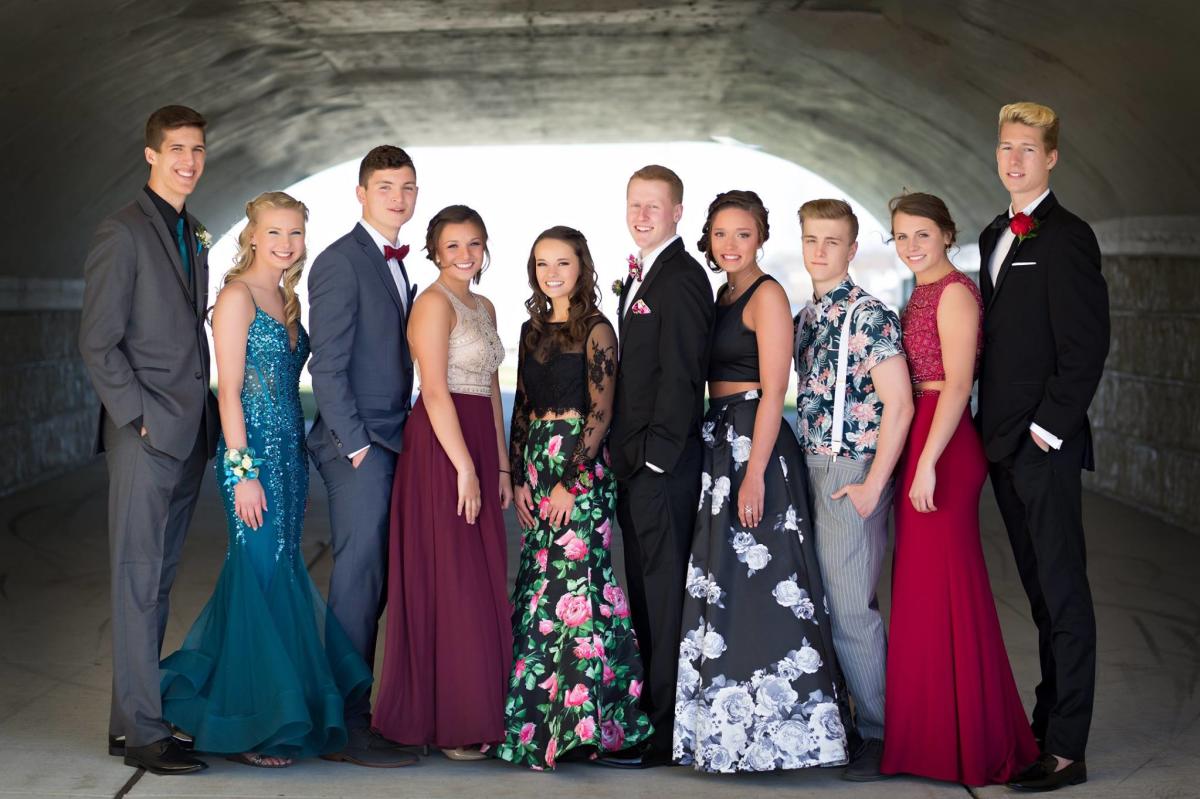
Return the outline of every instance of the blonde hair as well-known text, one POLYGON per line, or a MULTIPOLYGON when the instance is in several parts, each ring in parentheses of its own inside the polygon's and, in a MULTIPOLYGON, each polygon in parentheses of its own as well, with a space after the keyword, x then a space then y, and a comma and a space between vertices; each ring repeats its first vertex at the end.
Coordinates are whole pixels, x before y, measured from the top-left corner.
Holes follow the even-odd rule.
MULTIPOLYGON (((257 228, 259 214, 266 210, 284 209, 300 211, 306 223, 308 219, 308 209, 303 203, 282 191, 263 192, 245 205, 247 224, 239 234, 236 253, 233 266, 224 276, 222 285, 227 285, 248 270, 253 262, 255 253, 250 242, 257 228)), ((300 320, 300 303, 295 290, 303 271, 307 256, 307 252, 285 271, 281 284, 284 297, 284 321, 289 328, 300 320)))
POLYGON ((848 243, 854 243, 857 239, 859 228, 859 222, 850 205, 843 200, 835 199, 816 199, 804 203, 797 212, 802 229, 806 219, 812 219, 833 220, 844 219, 848 220, 850 227, 850 239, 848 243))
POLYGON ((636 179, 647 181, 659 181, 667 184, 672 201, 676 205, 682 204, 684 189, 683 182, 675 172, 667 167, 655 164, 651 164, 643 167, 634 172, 627 183, 627 188, 636 179))
POLYGON ((1058 146, 1059 126, 1059 118, 1055 111, 1047 106, 1032 102, 1023 101, 1004 105, 999 113, 998 126, 998 132, 1005 124, 1014 123, 1025 125, 1041 130, 1044 144, 1047 152, 1056 151, 1058 146))

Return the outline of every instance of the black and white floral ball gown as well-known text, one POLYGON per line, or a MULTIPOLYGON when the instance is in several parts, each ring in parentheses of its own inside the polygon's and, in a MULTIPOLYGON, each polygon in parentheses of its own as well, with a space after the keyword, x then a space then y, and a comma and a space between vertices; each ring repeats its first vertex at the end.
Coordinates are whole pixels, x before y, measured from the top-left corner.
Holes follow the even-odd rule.
MULTIPOLYGON (((764 475, 765 499, 761 524, 750 529, 741 526, 735 505, 753 442, 751 437, 759 404, 759 392, 753 391, 712 399, 703 426, 704 458, 701 499, 689 565, 679 657, 673 753, 677 762, 710 772, 763 771, 841 764, 847 760, 844 693, 832 643, 829 615, 812 538, 804 458, 790 425, 781 418, 779 434, 764 475)), ((717 320, 708 379, 758 382, 756 337, 742 322, 742 309, 765 276, 734 303, 722 304, 718 293, 717 320)))

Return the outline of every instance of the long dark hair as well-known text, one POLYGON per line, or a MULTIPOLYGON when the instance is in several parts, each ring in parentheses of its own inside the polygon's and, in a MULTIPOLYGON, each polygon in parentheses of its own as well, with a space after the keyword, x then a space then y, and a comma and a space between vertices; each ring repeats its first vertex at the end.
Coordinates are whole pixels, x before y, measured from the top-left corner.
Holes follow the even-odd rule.
POLYGON ((488 232, 480 214, 468 206, 462 205, 451 205, 439 211, 430 221, 427 228, 425 244, 426 257, 438 267, 440 272, 442 267, 437 263, 436 255, 440 237, 444 228, 450 224, 472 223, 478 227, 484 244, 484 262, 479 272, 471 279, 476 285, 480 282, 482 274, 490 264, 490 252, 488 248, 488 232))
POLYGON ((598 313, 600 298, 596 283, 595 266, 584 235, 576 229, 566 226, 554 226, 539 234, 532 245, 527 266, 527 277, 533 294, 524 303, 530 315, 531 327, 525 343, 528 348, 548 332, 553 309, 550 298, 542 291, 536 275, 536 246, 544 240, 561 241, 571 247, 579 261, 580 273, 569 299, 568 321, 554 332, 561 337, 560 344, 565 346, 582 342, 588 333, 588 320, 598 313))
POLYGON ((743 210, 751 214, 755 221, 759 238, 759 247, 769 239, 768 212, 758 194, 749 190, 731 190, 719 194, 710 204, 697 248, 704 254, 706 264, 710 270, 716 272, 722 271, 713 259, 711 251, 711 233, 713 220, 718 212, 726 208, 735 208, 743 210))

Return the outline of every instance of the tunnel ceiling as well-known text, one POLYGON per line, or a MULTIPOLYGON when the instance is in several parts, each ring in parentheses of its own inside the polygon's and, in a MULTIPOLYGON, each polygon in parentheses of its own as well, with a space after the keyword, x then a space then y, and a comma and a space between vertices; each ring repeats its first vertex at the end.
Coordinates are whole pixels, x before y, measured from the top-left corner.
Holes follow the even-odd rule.
POLYGON ((411 145, 696 140, 725 135, 804 165, 839 185, 882 217, 887 199, 904 187, 942 193, 966 230, 975 230, 1004 204, 992 157, 996 111, 1003 102, 1030 98, 1056 106, 1065 122, 1055 186, 1072 208, 1093 221, 1131 216, 1194 214, 1200 209, 1200 56, 1200 6, 1192 2, 717 2, 432 2, 424 0, 131 0, 111 3, 1 1, 0 60, 4 70, 0 172, 5 190, 3 275, 77 278, 88 235, 99 218, 125 202, 145 179, 140 132, 149 110, 174 101, 194 106, 210 118, 210 161, 192 210, 218 231, 235 222, 244 200, 261 190, 282 187, 384 142, 411 145))

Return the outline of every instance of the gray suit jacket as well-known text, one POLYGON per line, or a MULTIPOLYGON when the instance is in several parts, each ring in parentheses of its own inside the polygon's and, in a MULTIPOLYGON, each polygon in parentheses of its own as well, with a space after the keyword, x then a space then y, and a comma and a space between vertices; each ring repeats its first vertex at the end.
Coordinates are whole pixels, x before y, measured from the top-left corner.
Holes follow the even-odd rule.
POLYGON ((411 308, 417 287, 409 285, 406 305, 402 300, 381 251, 361 224, 331 245, 316 258, 308 276, 310 355, 309 367, 318 414, 307 440, 308 449, 317 464, 348 455, 372 443, 397 453, 401 452, 403 427, 411 407, 413 367, 406 334, 407 308, 411 308))
MULTIPOLYGON (((119 428, 142 418, 149 446, 180 460, 190 455, 203 424, 209 456, 213 454, 220 426, 215 397, 209 386, 209 351, 204 327, 208 280, 207 249, 202 249, 193 260, 193 286, 188 286, 175 240, 149 196, 140 191, 136 200, 99 223, 84 265, 85 286, 79 338, 80 354, 101 402, 100 431, 105 412, 119 428)), ((98 431, 96 452, 104 447, 98 431)), ((193 231, 198 222, 189 216, 193 231)))

